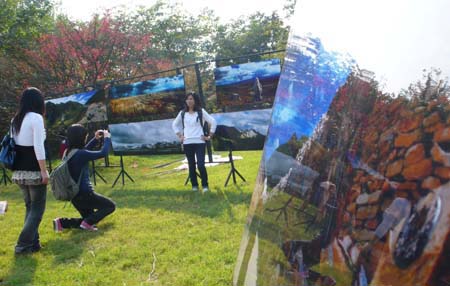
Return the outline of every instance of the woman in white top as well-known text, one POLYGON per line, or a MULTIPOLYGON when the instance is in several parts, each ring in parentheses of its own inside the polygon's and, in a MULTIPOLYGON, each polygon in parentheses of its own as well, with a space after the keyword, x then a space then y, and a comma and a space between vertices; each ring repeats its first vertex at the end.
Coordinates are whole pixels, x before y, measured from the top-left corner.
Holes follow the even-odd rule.
POLYGON ((183 148, 187 158, 189 167, 189 175, 193 191, 198 191, 198 183, 196 173, 196 157, 197 159, 197 167, 200 173, 203 193, 209 191, 208 178, 205 166, 205 141, 209 140, 213 137, 216 127, 216 120, 208 114, 201 106, 200 100, 197 94, 191 92, 186 95, 185 100, 185 109, 179 112, 172 124, 173 130, 183 145, 183 148), (202 125, 205 120, 210 128, 208 135, 205 135, 204 129, 202 125))
POLYGON ((12 130, 16 146, 16 157, 13 166, 13 171, 12 178, 13 182, 18 184, 23 194, 26 209, 24 226, 19 236, 15 250, 15 254, 25 254, 39 251, 41 247, 38 230, 45 209, 46 199, 46 187, 49 177, 46 166, 44 143, 45 139, 45 133, 43 115, 45 112, 45 105, 43 96, 40 90, 36 88, 27 88, 22 94, 19 107, 12 121, 12 130))

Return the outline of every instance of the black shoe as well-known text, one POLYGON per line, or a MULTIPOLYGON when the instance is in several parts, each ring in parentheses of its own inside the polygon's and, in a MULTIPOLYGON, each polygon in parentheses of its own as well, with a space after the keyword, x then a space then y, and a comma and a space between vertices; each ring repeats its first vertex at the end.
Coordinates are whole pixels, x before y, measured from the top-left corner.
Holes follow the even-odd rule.
POLYGON ((27 255, 33 253, 32 248, 30 247, 22 249, 18 250, 16 247, 15 251, 15 255, 27 255))
POLYGON ((15 250, 15 255, 25 255, 33 253, 38 252, 43 248, 41 244, 39 243, 36 244, 30 247, 26 247, 24 248, 20 247, 16 247, 15 250))
POLYGON ((31 252, 34 252, 32 253, 40 251, 43 247, 42 246, 39 242, 38 244, 33 245, 31 249, 31 252))

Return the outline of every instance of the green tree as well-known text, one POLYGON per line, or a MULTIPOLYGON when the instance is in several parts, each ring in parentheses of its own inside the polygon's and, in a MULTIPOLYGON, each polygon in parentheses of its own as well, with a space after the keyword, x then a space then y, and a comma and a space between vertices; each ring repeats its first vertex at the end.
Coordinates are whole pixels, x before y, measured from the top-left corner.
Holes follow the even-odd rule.
POLYGON ((123 12, 116 14, 120 19, 127 22, 129 30, 138 35, 151 34, 152 38, 151 48, 147 51, 149 57, 169 60, 173 62, 174 66, 179 66, 199 61, 209 55, 213 54, 213 45, 211 35, 214 34, 217 28, 218 19, 211 10, 207 9, 202 10, 198 15, 193 15, 187 12, 179 2, 174 4, 161 0, 149 8, 142 7, 133 14, 129 15, 123 12))
MULTIPOLYGON (((214 39, 216 50, 216 59, 231 58, 244 55, 253 54, 274 50, 285 49, 288 36, 288 29, 285 25, 282 18, 275 12, 269 15, 266 15, 260 12, 256 12, 248 17, 236 20, 230 24, 220 25, 217 33, 214 39)), ((269 57, 280 56, 276 55, 265 56, 257 55, 250 58, 237 59, 232 62, 237 63, 245 62, 250 60, 255 61, 269 57)), ((225 65, 230 63, 228 62, 224 63, 218 63, 218 65, 225 65)))
POLYGON ((0 106, 0 129, 1 135, 8 127, 7 123, 11 118, 17 105, 17 98, 24 86, 28 85, 28 77, 34 72, 27 69, 22 61, 24 58, 23 49, 33 47, 37 38, 45 32, 52 29, 53 25, 53 1, 49 0, 0 0, 0 106))
POLYGON ((9 56, 16 55, 21 50, 17 48, 28 47, 32 45, 34 40, 43 33, 51 29, 53 25, 53 1, 49 0, 0 0, 1 5, 0 14, 0 52, 5 53, 9 56))

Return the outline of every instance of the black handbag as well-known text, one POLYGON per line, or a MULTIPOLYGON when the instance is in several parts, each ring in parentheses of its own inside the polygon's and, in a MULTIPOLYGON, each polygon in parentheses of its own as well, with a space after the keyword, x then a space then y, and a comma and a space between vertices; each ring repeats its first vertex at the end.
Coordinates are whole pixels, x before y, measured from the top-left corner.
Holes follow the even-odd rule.
POLYGON ((0 164, 2 164, 5 168, 12 169, 16 155, 15 147, 15 143, 14 139, 12 135, 12 128, 10 128, 10 130, 4 137, 1 143, 0 160, 0 164))

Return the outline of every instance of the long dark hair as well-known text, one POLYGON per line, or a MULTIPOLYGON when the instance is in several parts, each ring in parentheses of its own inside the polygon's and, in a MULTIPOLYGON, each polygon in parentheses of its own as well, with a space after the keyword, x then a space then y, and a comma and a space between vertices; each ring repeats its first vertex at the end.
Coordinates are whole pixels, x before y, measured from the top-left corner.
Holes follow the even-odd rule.
POLYGON ((79 124, 72 124, 67 130, 67 139, 68 151, 69 151, 73 149, 83 149, 86 143, 86 137, 88 133, 86 128, 83 126, 79 124))
POLYGON ((12 124, 15 134, 19 134, 23 120, 25 116, 28 112, 34 112, 39 114, 44 115, 45 111, 45 107, 44 98, 41 91, 34 87, 29 87, 23 91, 19 104, 19 108, 16 113, 13 119, 12 124))
POLYGON ((184 109, 187 113, 189 111, 189 107, 187 106, 186 101, 189 96, 192 96, 194 99, 195 104, 194 105, 194 111, 198 111, 197 112, 202 110, 202 105, 200 99, 200 97, 194 92, 191 92, 187 93, 184 99, 184 109))

